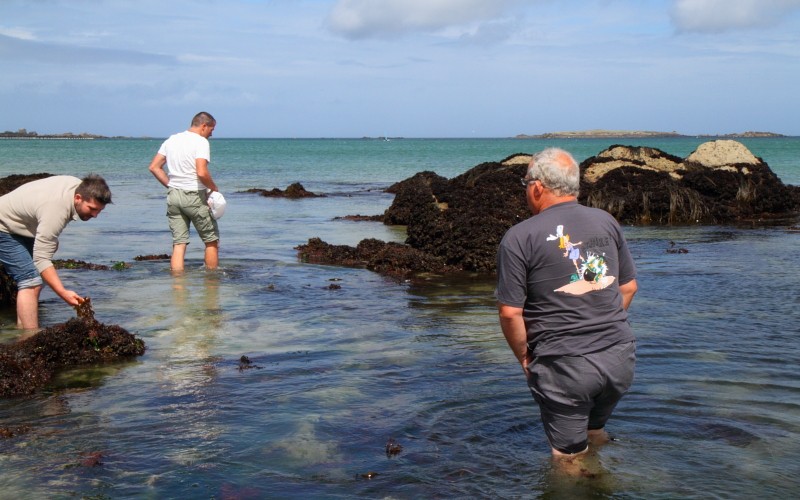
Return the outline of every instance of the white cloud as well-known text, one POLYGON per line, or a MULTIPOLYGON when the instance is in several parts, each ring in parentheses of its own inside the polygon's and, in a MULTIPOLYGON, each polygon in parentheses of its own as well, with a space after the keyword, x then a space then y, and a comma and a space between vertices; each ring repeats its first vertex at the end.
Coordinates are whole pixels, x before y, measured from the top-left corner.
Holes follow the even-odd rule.
POLYGON ((673 21, 679 31, 715 33, 744 29, 762 28, 777 25, 787 16, 800 11, 800 0, 676 0, 671 13, 673 21))
POLYGON ((61 65, 84 64, 95 66, 99 64, 160 65, 170 65, 175 64, 175 58, 159 54, 120 49, 87 47, 65 44, 34 41, 12 37, 0 34, 0 61, 23 61, 27 63, 36 62, 61 65))
POLYGON ((29 30, 22 28, 11 28, 0 26, 0 35, 4 35, 11 38, 16 38, 22 40, 27 40, 31 41, 36 39, 35 35, 29 30))
POLYGON ((352 39, 369 38, 393 38, 414 32, 433 32, 449 27, 478 22, 495 20, 501 17, 511 6, 522 3, 518 0, 387 0, 380 1, 366 0, 338 0, 329 14, 327 21, 328 26, 333 32, 352 39))

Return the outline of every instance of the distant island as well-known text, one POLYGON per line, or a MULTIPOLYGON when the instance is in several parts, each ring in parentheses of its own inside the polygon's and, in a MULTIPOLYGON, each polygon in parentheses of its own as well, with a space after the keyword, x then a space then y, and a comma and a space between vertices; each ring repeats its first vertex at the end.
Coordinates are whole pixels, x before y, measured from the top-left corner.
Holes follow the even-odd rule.
POLYGON ((765 132, 749 131, 740 133, 722 134, 705 134, 691 135, 681 134, 677 132, 639 131, 607 130, 597 129, 582 131, 575 131, 553 132, 536 135, 532 135, 520 134, 514 137, 517 139, 560 139, 583 138, 665 138, 674 137, 678 138, 687 137, 710 138, 746 138, 769 137, 785 137, 784 135, 770 132, 765 132))
POLYGON ((9 131, 0 132, 0 139, 65 139, 80 140, 107 139, 108 137, 99 135, 86 133, 74 134, 70 132, 59 134, 47 134, 41 135, 34 131, 28 131, 25 129, 20 129, 15 132, 9 131))
MULTIPOLYGON (((535 135, 519 134, 513 137, 517 139, 564 139, 599 138, 603 139, 624 138, 727 138, 731 139, 742 138, 775 138, 788 137, 782 134, 770 132, 748 131, 739 133, 721 134, 702 134, 690 135, 674 132, 613 130, 593 129, 592 130, 551 132, 535 135)), ((8 131, 0 132, 0 139, 57 140, 128 139, 132 137, 122 136, 106 136, 84 132, 77 134, 70 132, 58 134, 39 134, 34 131, 29 131, 23 128, 16 131, 8 131)), ((381 136, 375 137, 363 136, 361 140, 373 140, 384 141, 401 140, 405 137, 395 137, 381 136)))

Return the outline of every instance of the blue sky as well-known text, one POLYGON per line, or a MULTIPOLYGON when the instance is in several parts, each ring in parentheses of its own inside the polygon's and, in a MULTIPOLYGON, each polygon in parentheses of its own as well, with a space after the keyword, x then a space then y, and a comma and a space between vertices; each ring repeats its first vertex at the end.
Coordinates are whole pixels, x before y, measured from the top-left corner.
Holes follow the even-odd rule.
POLYGON ((42 134, 63 132, 162 137, 186 128, 194 112, 206 110, 218 119, 215 137, 351 137, 374 136, 435 137, 502 137, 558 131, 598 129, 675 131, 686 134, 729 133, 757 130, 800 136, 800 0, 135 0, 0 0, 0 131, 24 128, 42 134))

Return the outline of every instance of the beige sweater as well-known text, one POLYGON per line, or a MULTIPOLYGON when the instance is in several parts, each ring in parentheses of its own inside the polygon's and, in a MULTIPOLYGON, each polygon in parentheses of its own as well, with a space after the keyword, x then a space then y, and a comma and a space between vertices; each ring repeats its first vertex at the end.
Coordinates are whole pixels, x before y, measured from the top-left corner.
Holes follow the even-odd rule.
POLYGON ((81 180, 72 176, 53 176, 24 184, 13 191, 0 197, 0 231, 17 235, 34 238, 33 257, 34 263, 39 273, 53 265, 51 260, 58 247, 58 236, 70 221, 79 219, 74 207, 74 193, 81 180))

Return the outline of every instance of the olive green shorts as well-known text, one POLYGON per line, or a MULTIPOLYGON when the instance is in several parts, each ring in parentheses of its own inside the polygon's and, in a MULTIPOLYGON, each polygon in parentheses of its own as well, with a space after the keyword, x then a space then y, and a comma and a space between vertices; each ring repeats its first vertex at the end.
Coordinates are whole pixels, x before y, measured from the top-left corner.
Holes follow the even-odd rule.
POLYGON ((167 216, 174 244, 189 244, 189 224, 191 223, 195 228, 203 242, 208 243, 219 240, 219 232, 217 222, 213 217, 207 202, 207 194, 206 190, 198 191, 188 191, 169 187, 167 199, 167 216))

